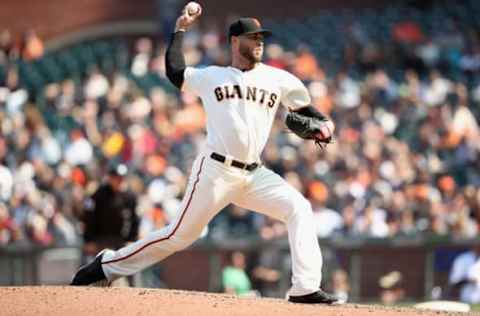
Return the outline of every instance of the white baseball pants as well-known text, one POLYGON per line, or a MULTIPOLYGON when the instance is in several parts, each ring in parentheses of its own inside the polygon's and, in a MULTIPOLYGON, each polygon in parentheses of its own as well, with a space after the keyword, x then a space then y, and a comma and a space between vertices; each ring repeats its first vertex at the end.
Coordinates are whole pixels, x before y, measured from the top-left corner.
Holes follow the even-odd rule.
POLYGON ((314 227, 314 222, 310 203, 295 189, 277 174, 263 166, 251 172, 223 164, 210 158, 210 152, 199 154, 194 163, 185 195, 181 204, 181 208, 176 218, 169 226, 149 234, 144 238, 115 251, 106 251, 102 259, 102 268, 109 281, 125 276, 134 274, 189 246, 199 237, 203 229, 218 212, 230 203, 267 215, 286 223, 292 260, 292 286, 287 295, 295 296, 309 294, 319 289, 321 280, 322 257, 314 227))

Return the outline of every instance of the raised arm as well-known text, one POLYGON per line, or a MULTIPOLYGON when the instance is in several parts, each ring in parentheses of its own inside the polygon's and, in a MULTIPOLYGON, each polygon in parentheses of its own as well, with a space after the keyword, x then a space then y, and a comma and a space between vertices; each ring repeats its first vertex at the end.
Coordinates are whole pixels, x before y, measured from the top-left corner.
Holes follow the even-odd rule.
POLYGON ((202 11, 200 5, 190 2, 184 8, 181 15, 177 19, 174 32, 171 37, 166 54, 166 73, 167 77, 177 88, 181 89, 184 81, 184 74, 186 66, 184 56, 182 52, 183 35, 196 19, 201 15, 202 11))

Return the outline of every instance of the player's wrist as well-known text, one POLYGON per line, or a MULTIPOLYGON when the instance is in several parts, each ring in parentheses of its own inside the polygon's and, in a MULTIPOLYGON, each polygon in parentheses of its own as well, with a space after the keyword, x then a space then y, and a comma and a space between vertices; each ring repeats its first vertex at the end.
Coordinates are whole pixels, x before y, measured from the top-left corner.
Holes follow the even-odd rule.
POLYGON ((176 22, 174 30, 175 34, 177 32, 186 32, 188 27, 188 26, 181 23, 176 22))
POLYGON ((180 32, 178 31, 185 32, 186 32, 188 28, 189 25, 185 23, 184 19, 183 21, 183 16, 180 16, 177 20, 175 24, 174 32, 180 32))

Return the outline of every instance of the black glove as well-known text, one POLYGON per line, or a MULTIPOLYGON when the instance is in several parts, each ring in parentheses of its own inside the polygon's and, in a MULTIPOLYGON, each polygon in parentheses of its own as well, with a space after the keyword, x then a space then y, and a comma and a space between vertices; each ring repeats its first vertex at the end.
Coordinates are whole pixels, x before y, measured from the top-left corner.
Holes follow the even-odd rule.
POLYGON ((316 144, 323 148, 332 142, 332 134, 326 123, 328 120, 327 118, 317 111, 313 112, 310 108, 310 111, 291 111, 287 114, 285 123, 290 130, 298 136, 303 139, 310 140, 314 140, 316 144), (328 130, 328 133, 324 132, 328 130))

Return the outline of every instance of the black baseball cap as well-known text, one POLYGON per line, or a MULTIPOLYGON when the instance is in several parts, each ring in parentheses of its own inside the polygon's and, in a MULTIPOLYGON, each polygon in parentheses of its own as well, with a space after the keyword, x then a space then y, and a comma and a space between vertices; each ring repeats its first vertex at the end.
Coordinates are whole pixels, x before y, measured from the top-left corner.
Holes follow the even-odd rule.
POLYGON ((247 34, 262 33, 266 38, 272 35, 272 31, 262 28, 260 22, 255 18, 250 18, 244 17, 234 22, 230 26, 228 35, 230 40, 230 36, 238 36, 247 34))

